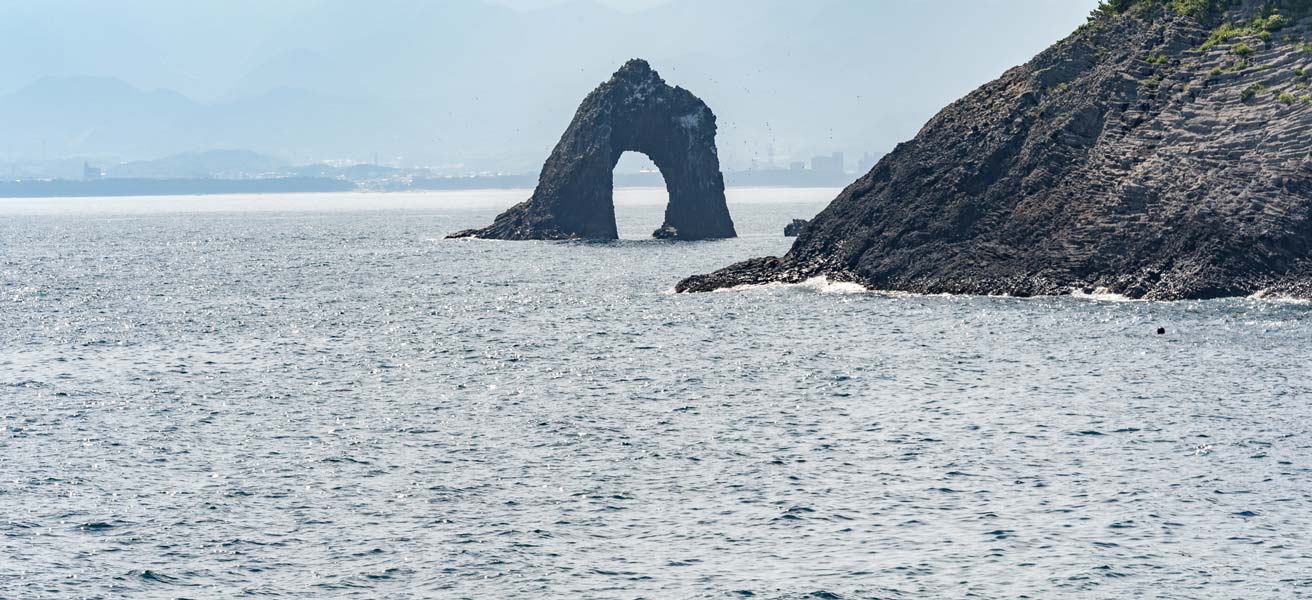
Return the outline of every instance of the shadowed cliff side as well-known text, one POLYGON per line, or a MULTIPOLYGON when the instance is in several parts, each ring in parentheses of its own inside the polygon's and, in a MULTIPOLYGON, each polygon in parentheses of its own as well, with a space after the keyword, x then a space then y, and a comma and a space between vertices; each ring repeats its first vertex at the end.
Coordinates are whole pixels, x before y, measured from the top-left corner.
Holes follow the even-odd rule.
POLYGON ((716 119, 707 105, 684 88, 668 86, 645 61, 632 59, 611 78, 587 96, 544 166, 532 198, 505 211, 487 228, 460 232, 447 237, 474 237, 513 240, 544 239, 618 239, 613 204, 613 169, 624 151, 644 152, 662 172, 669 195, 664 224, 654 235, 661 238, 691 240, 735 237, 736 233, 728 211, 715 142, 716 119))
POLYGON ((938 113, 911 141, 901 144, 806 226, 786 256, 755 259, 679 282, 678 291, 698 291, 765 282, 796 282, 818 276, 859 283, 873 289, 934 293, 1053 295, 1100 288, 1132 297, 1158 299, 1206 298, 1269 292, 1312 298, 1312 48, 1306 0, 1188 0, 1121 0, 1104 4, 1081 30, 938 113))

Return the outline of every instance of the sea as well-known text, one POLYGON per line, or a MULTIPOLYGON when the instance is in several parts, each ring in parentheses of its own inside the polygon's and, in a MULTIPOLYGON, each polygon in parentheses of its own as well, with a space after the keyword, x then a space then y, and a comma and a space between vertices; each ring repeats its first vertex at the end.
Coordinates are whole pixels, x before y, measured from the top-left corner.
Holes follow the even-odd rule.
POLYGON ((617 190, 619 241, 517 242, 443 239, 449 232, 484 225, 528 190, 25 200, 0 200, 0 598, 621 598, 625 599, 1196 598, 1312 598, 1312 304, 1275 298, 1143 303, 1105 295, 1029 299, 880 293, 822 280, 697 294, 672 293, 680 278, 789 248, 783 225, 820 212, 838 189, 729 189, 729 203, 740 238, 706 242, 653 241, 667 199, 662 189, 617 190))

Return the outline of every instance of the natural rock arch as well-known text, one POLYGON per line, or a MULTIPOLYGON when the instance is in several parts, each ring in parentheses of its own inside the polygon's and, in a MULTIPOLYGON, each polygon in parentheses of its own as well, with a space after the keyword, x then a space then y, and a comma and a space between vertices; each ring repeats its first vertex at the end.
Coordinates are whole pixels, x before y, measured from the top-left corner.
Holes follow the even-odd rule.
POLYGON ((459 232, 448 237, 473 237, 510 240, 617 239, 613 193, 613 169, 624 151, 635 151, 647 155, 663 174, 669 196, 664 225, 653 234, 657 237, 692 240, 736 237, 736 233, 728 211, 715 141, 716 117, 705 103, 683 88, 670 86, 642 59, 629 60, 614 76, 587 96, 543 167, 538 185, 530 199, 505 211, 487 228, 459 232))

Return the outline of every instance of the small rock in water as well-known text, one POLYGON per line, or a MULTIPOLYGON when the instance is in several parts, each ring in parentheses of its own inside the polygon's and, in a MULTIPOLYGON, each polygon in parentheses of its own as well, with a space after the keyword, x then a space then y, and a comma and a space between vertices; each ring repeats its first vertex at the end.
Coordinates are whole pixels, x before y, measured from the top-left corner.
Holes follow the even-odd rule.
POLYGON ((656 239, 678 239, 678 231, 674 226, 665 225, 653 232, 652 237, 656 239))
POLYGON ((791 223, 785 226, 784 231, 784 235, 787 237, 794 237, 798 236, 801 230, 809 221, 802 219, 793 219, 791 223))
POLYGON ((1163 327, 1159 327, 1157 330, 1157 334, 1160 335, 1165 335, 1167 330, 1163 327))

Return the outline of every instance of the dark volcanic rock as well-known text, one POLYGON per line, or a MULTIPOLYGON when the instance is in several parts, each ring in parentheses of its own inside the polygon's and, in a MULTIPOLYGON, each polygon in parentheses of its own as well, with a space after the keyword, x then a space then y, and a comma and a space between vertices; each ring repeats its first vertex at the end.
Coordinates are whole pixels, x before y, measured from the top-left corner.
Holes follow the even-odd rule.
POLYGON ((902 144, 843 192, 806 227, 785 257, 751 260, 679 282, 679 291, 702 291, 743 284, 799 281, 820 275, 877 289, 932 293, 1049 295, 1100 289, 1133 297, 1156 299, 1208 298, 1269 292, 1312 298, 1312 94, 1312 55, 1302 41, 1312 39, 1312 19, 1286 11, 1284 27, 1268 18, 1252 25, 1267 0, 1238 0, 1205 24, 1147 0, 1127 13, 1101 16, 1076 33, 940 112, 910 141, 902 144), (1215 26, 1234 22, 1250 31, 1216 42, 1215 26))
POLYGON ((707 105, 685 89, 668 86, 645 61, 632 59, 610 78, 588 95, 545 164, 532 197, 502 213, 489 228, 459 232, 448 237, 475 237, 514 240, 541 239, 617 239, 613 200, 613 169, 624 151, 638 151, 650 157, 664 176, 669 196, 664 225, 656 233, 686 240, 736 237, 736 233, 726 205, 723 180, 715 144, 716 118, 707 105))
POLYGON ((653 232, 652 237, 656 239, 678 239, 679 235, 677 229, 668 225, 665 225, 653 232))
POLYGON ((802 219, 793 219, 791 223, 785 226, 784 231, 784 236, 789 237, 797 237, 800 233, 802 229, 809 221, 802 219))

